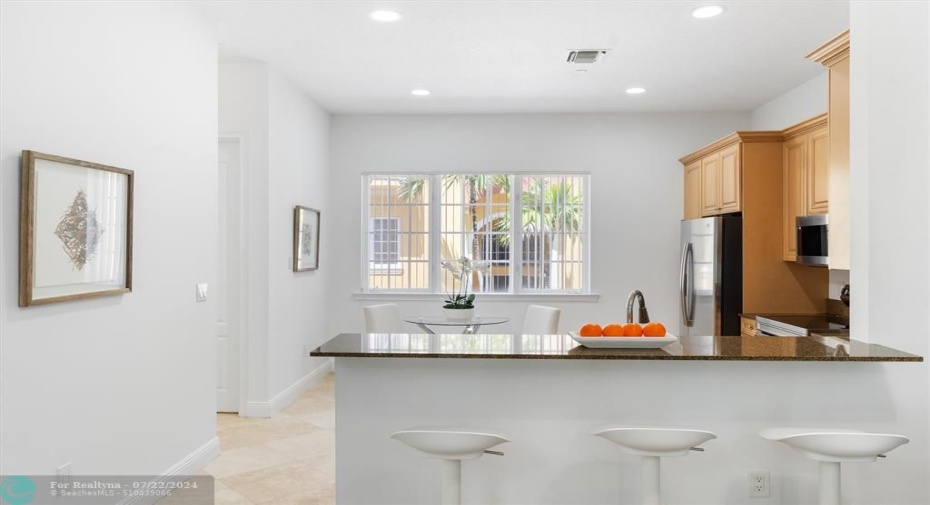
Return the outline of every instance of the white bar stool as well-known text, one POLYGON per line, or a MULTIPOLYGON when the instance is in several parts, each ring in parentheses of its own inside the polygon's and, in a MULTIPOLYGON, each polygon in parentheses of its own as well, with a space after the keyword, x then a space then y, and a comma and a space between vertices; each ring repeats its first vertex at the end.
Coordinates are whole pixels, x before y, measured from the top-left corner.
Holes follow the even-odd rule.
POLYGON ((763 438, 784 443, 801 452, 804 456, 819 462, 819 505, 840 505, 841 487, 841 463, 860 462, 873 462, 879 457, 885 457, 885 453, 909 442, 908 438, 900 435, 868 433, 855 430, 796 428, 768 428, 759 433, 763 438))
POLYGON ((612 425, 596 429, 593 434, 604 438, 618 444, 622 452, 642 456, 642 493, 641 504, 646 505, 660 505, 660 457, 678 457, 687 455, 690 450, 703 451, 698 445, 718 437, 713 432, 689 429, 634 427, 612 425))
POLYGON ((492 430, 456 427, 422 426, 396 432, 390 437, 426 454, 430 458, 442 460, 441 485, 441 505, 461 505, 461 460, 480 458, 485 453, 503 456, 501 452, 487 450, 492 447, 510 441, 506 435, 492 430))

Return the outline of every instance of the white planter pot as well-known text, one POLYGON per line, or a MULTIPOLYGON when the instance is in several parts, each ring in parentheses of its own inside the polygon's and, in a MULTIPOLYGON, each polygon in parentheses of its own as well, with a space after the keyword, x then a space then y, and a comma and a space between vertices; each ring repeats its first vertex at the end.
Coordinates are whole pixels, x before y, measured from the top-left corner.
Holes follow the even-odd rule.
POLYGON ((443 312, 444 316, 447 320, 460 321, 464 321, 471 320, 474 316, 475 308, 465 309, 457 309, 443 308, 443 312))

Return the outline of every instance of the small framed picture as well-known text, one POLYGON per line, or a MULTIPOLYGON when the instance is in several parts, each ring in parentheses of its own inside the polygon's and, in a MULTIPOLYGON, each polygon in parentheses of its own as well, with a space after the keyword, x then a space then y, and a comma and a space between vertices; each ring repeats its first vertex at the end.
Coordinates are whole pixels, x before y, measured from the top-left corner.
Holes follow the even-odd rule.
POLYGON ((65 301, 131 293, 132 271, 133 171, 79 160, 25 150, 22 154, 20 245, 20 272, 19 307, 65 301))
POLYGON ((320 211, 315 209, 297 205, 294 210, 294 241, 293 268, 294 272, 317 270, 319 266, 320 211))

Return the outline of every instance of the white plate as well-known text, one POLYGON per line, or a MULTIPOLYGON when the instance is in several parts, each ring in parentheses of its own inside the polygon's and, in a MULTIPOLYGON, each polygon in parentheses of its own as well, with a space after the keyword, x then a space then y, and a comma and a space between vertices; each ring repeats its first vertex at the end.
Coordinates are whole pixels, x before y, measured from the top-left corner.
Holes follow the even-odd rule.
POLYGON ((576 341, 586 347, 593 348, 658 348, 678 341, 677 337, 668 333, 663 337, 582 337, 576 331, 572 331, 567 334, 576 341))

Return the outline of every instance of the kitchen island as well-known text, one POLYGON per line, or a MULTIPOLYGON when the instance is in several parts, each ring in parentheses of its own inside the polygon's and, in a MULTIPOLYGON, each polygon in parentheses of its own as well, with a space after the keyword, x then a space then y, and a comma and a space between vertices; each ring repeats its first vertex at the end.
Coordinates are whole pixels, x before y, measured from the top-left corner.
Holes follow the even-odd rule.
POLYGON ((914 392, 894 390, 888 385, 920 375, 921 363, 922 357, 881 346, 853 341, 824 344, 809 338, 740 337, 691 337, 655 350, 585 349, 565 335, 490 335, 340 334, 310 354, 336 357, 336 442, 337 502, 341 504, 432 504, 439 501, 439 465, 389 437, 393 432, 414 426, 441 425, 489 428, 507 433, 512 441, 497 447, 505 457, 486 456, 463 464, 463 504, 636 504, 639 498, 639 458, 620 453, 612 443, 591 435, 592 429, 605 424, 684 427, 714 431, 720 438, 704 444, 706 451, 663 461, 665 503, 694 505, 748 502, 747 469, 768 469, 772 473, 772 497, 763 503, 811 503, 816 501, 816 463, 756 435, 762 429, 775 426, 823 426, 912 435, 912 441, 876 465, 851 465, 844 477, 844 491, 856 495, 859 504, 918 503, 907 490, 927 469, 926 411, 905 411, 914 392))

